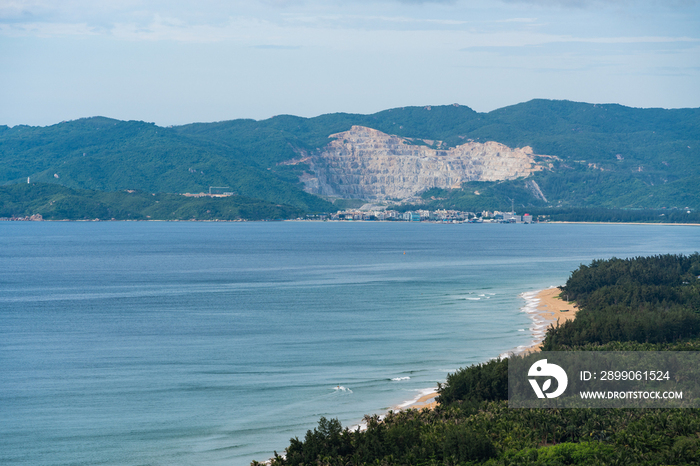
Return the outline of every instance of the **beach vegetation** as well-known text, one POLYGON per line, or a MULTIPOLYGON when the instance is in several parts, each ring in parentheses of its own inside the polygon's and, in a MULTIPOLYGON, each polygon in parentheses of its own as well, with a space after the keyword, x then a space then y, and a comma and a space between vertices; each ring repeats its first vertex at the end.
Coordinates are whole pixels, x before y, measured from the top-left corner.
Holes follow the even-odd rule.
POLYGON ((438 383, 438 396, 435 400, 440 404, 450 404, 458 400, 463 400, 467 398, 471 401, 493 401, 507 399, 508 395, 508 381, 507 376, 508 370, 507 359, 498 358, 487 362, 471 366, 468 370, 460 370, 448 375, 445 384, 438 383))
POLYGON ((574 271, 562 288, 562 293, 578 303, 580 310, 574 319, 549 330, 543 349, 547 351, 557 350, 591 344, 603 344, 611 342, 667 343, 700 337, 700 254, 696 253, 688 256, 676 255, 664 255, 626 259, 597 260, 574 271))

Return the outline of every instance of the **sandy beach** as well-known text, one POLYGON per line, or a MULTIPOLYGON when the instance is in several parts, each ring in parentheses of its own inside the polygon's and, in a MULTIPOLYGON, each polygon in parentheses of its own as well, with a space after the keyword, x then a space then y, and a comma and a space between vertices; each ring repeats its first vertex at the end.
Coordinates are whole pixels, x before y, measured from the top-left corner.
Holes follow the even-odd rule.
POLYGON ((432 409, 436 407, 437 403, 434 398, 438 396, 437 391, 432 393, 428 394, 421 397, 416 401, 403 409, 416 409, 420 410, 425 409, 432 409))
MULTIPOLYGON (((575 303, 566 301, 559 296, 561 292, 559 288, 554 287, 539 291, 534 298, 537 303, 537 311, 535 317, 536 320, 542 319, 545 323, 545 330, 551 326, 555 326, 574 319, 578 308, 575 303)), ((524 350, 524 352, 534 352, 541 351, 542 341, 540 340, 524 350)))
MULTIPOLYGON (((536 310, 532 315, 536 330, 532 333, 535 338, 534 343, 530 346, 518 351, 527 353, 536 352, 541 350, 545 330, 553 325, 562 324, 569 320, 573 320, 578 309, 574 302, 568 302, 560 298, 560 289, 556 287, 540 290, 531 299, 533 303, 536 303, 536 310)), ((438 395, 435 391, 420 397, 418 400, 402 409, 433 409, 438 405, 434 398, 438 395)))

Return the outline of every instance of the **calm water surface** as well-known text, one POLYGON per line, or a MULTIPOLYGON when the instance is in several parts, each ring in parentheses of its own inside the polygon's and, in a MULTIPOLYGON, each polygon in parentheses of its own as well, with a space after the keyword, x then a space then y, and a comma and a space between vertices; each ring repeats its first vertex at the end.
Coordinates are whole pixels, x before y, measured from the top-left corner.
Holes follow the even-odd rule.
POLYGON ((364 414, 377 413, 416 397, 455 370, 530 343, 532 322, 523 311, 522 293, 564 283, 571 271, 592 259, 669 253, 690 253, 700 250, 700 228, 685 226, 597 225, 451 225, 396 223, 210 223, 115 222, 79 223, 0 222, 0 464, 32 465, 248 465, 252 459, 264 460, 315 425, 320 416, 338 417, 345 426, 357 424, 364 414))

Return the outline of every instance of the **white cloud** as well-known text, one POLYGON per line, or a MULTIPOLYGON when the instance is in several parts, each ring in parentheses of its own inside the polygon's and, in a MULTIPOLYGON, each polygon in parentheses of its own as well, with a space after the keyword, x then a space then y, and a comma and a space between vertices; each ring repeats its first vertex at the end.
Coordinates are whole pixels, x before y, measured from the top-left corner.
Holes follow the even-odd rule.
POLYGON ((394 106, 459 102, 483 111, 535 97, 617 101, 632 105, 680 106, 700 105, 700 13, 694 0, 669 8, 651 0, 466 0, 442 1, 357 0, 0 0, 0 53, 5 94, 0 89, 0 123, 32 123, 37 116, 56 115, 54 120, 98 114, 173 123, 241 117, 263 117, 278 113, 310 115, 335 111, 371 112, 394 106))
MULTIPOLYGON (((374 30, 401 29, 485 29, 487 23, 511 29, 518 26, 542 27, 548 23, 540 21, 540 16, 556 17, 556 22, 575 23, 577 13, 563 10, 592 6, 603 11, 597 15, 604 16, 610 6, 623 9, 639 16, 638 5, 655 5, 655 0, 503 0, 499 1, 475 0, 338 0, 260 0, 254 1, 232 0, 152 0, 148 1, 122 0, 6 0, 0 3, 0 33, 16 35, 22 34, 39 36, 69 34, 112 34, 116 37, 203 42, 237 37, 226 29, 243 18, 252 18, 292 30, 294 22, 305 27, 374 30), (48 25, 62 24, 59 28, 48 25)), ((693 9, 700 0, 671 0, 670 3, 687 9, 691 19, 698 12, 693 9)), ((555 20, 548 24, 554 30, 555 20)))
POLYGON ((689 42, 693 42, 700 43, 700 38, 686 37, 685 36, 677 37, 649 36, 641 36, 637 37, 606 37, 584 38, 577 39, 574 41, 582 42, 608 44, 624 44, 647 43, 666 43, 689 42))
POLYGON ((539 5, 547 7, 580 8, 586 8, 617 7, 633 9, 642 6, 650 6, 670 8, 685 8, 700 4, 700 0, 501 0, 507 3, 518 4, 516 3, 539 5))
POLYGON ((533 23, 537 21, 537 18, 508 18, 510 19, 496 20, 497 23, 533 23))
POLYGON ((0 35, 11 37, 17 37, 30 36, 40 38, 50 38, 72 36, 92 36, 99 35, 100 31, 96 28, 85 23, 36 22, 23 22, 21 23, 0 23, 0 35))

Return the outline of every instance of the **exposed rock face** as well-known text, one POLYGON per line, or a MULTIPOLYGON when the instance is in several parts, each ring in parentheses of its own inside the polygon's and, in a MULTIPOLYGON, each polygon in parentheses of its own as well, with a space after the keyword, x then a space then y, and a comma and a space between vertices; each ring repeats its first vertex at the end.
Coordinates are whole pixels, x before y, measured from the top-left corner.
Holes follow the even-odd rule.
POLYGON ((471 142, 448 149, 440 149, 442 142, 424 141, 439 149, 413 144, 410 139, 389 135, 367 127, 353 126, 350 131, 331 135, 334 140, 318 153, 296 161, 308 163, 313 173, 304 175, 302 179, 309 193, 346 198, 375 199, 405 199, 431 188, 459 188, 463 181, 494 181, 525 177, 542 168, 535 160, 531 147, 512 149, 495 142, 479 143, 471 142))

